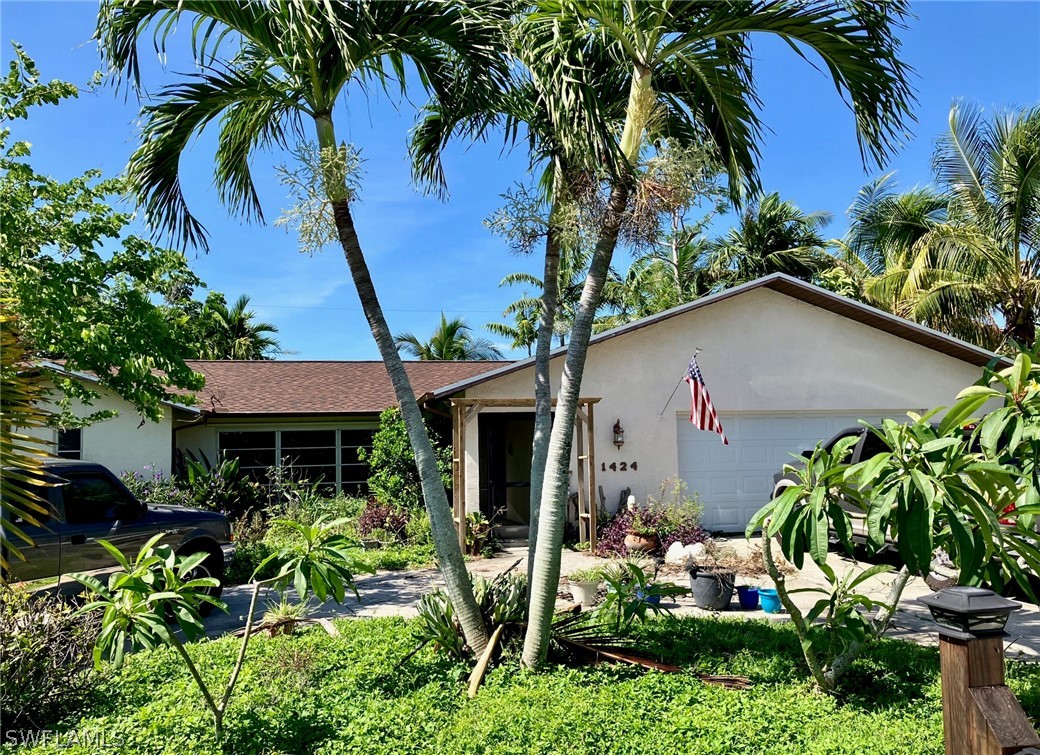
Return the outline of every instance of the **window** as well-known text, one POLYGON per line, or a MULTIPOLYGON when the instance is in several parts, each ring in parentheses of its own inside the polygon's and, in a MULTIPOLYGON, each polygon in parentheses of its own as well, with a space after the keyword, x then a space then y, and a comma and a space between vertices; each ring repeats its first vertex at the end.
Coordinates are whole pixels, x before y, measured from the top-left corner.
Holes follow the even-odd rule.
POLYGON ((58 431, 57 444, 57 456, 68 459, 79 460, 82 458, 82 428, 75 428, 73 429, 62 429, 58 431))
POLYGON ((65 519, 68 524, 82 524, 113 521, 129 515, 133 505, 118 488, 105 478, 92 475, 71 476, 61 488, 65 512, 65 519))
POLYGON ((333 493, 338 491, 351 495, 367 494, 368 467, 358 460, 358 448, 371 448, 373 429, 347 429, 311 429, 251 430, 219 432, 218 443, 221 456, 239 458, 241 470, 256 481, 267 483, 266 472, 268 468, 279 467, 291 470, 291 478, 319 484, 323 490, 333 493))
POLYGON ((219 449, 221 457, 234 458, 239 459, 241 472, 257 482, 266 482, 267 469, 276 466, 277 459, 276 436, 275 431, 244 431, 242 432, 220 432, 219 437, 219 449))

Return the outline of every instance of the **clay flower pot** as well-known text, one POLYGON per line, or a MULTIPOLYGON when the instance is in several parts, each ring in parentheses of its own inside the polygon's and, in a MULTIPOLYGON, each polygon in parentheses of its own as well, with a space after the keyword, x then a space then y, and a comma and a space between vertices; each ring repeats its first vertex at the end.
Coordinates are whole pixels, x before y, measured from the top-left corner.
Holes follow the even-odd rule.
POLYGON ((659 545, 658 537, 654 535, 649 536, 643 535, 630 531, 625 538, 624 543, 629 553, 647 553, 652 552, 658 549, 659 545))

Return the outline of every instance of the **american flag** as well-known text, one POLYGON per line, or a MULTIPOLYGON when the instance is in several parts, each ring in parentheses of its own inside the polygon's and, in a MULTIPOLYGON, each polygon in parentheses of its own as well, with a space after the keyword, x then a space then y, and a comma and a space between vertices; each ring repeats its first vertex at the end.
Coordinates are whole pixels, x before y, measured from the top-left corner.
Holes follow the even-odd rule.
POLYGON ((710 398, 700 369, 695 354, 689 363, 684 379, 689 384, 691 393, 691 412, 690 421, 701 430, 716 432, 720 435, 724 444, 728 446, 728 441, 710 398))

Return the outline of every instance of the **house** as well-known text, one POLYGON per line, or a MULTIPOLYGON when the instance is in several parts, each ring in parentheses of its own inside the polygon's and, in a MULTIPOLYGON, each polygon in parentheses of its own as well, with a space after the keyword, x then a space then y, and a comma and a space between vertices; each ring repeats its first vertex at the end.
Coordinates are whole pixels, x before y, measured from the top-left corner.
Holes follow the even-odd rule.
MULTIPOLYGON (((289 464, 301 479, 322 480, 328 489, 354 495, 367 491, 367 467, 357 459, 357 448, 369 448, 381 412, 398 404, 382 361, 190 361, 189 366, 206 376, 206 386, 198 396, 199 418, 175 425, 173 432, 175 449, 214 460, 223 456, 238 457, 241 469, 259 480, 268 468, 289 464)), ((500 366, 502 362, 428 362, 405 362, 405 369, 418 398, 443 385, 471 378, 500 366)))
MULTIPOLYGON (((640 501, 657 493, 663 480, 679 477, 704 505, 703 525, 711 530, 740 531, 772 494, 773 476, 793 455, 864 419, 873 422, 951 403, 961 389, 977 381, 995 354, 785 275, 777 273, 592 337, 585 367, 571 469, 571 490, 579 493, 579 508, 593 517, 602 487, 608 508, 616 508, 619 491, 628 488, 640 501), (706 384, 730 443, 724 446, 718 434, 702 431, 690 423, 690 390, 681 380, 696 349, 706 384), (624 433, 615 445, 615 423, 624 433)), ((453 407, 456 454, 462 459, 454 492, 458 509, 503 512, 505 520, 522 525, 527 519, 532 425, 533 359, 512 363, 435 390, 426 401, 448 401, 453 407)), ((558 389, 566 350, 558 349, 552 360, 552 385, 558 389)))
MULTIPOLYGON (((588 351, 571 466, 571 488, 579 497, 572 519, 588 522, 601 502, 615 509, 621 490, 629 489, 640 500, 657 493, 663 480, 680 477, 704 505, 703 524, 710 529, 739 531, 772 493, 772 476, 794 455, 862 419, 873 422, 951 403, 959 390, 975 382, 995 355, 983 349, 778 273, 593 337, 588 351), (730 444, 690 424, 690 392, 681 380, 694 350, 730 444)), ((251 475, 287 461, 310 477, 346 493, 364 492, 365 467, 357 461, 357 448, 369 446, 381 411, 397 403, 382 362, 192 362, 207 378, 195 407, 175 406, 163 426, 97 425, 83 430, 82 455, 118 470, 137 467, 141 461, 168 468, 175 450, 206 456, 235 455, 251 475)), ((453 491, 456 517, 477 510, 520 528, 528 523, 533 412, 533 359, 514 362, 406 362, 417 397, 433 418, 449 419, 456 461, 453 491)), ((566 349, 557 349, 552 358, 552 383, 558 389, 566 349)), ((137 424, 132 408, 121 413, 137 424)))
POLYGON ((103 464, 117 473, 150 469, 168 472, 172 469, 174 454, 174 430, 177 426, 196 421, 201 413, 198 407, 172 402, 163 402, 164 416, 159 422, 153 422, 142 418, 131 404, 100 383, 94 374, 69 370, 62 362, 46 361, 40 365, 56 378, 80 381, 99 396, 88 406, 74 399, 68 409, 73 416, 84 417, 99 412, 113 412, 115 416, 82 428, 50 429, 35 433, 43 445, 59 456, 69 459, 80 459, 103 464))

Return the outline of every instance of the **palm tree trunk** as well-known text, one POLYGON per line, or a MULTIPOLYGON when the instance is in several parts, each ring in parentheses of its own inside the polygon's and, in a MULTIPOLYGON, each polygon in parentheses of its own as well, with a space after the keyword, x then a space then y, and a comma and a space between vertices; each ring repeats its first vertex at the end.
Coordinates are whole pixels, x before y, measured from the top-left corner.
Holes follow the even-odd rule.
POLYGON ((340 241, 367 320, 392 383, 417 464, 437 555, 439 569, 444 579, 449 597, 462 626, 466 641, 473 653, 479 657, 487 645, 487 631, 475 600, 455 528, 451 508, 414 392, 379 304, 366 261, 361 250, 348 202, 343 199, 332 203, 340 241))
POLYGON ((552 397, 550 377, 550 357, 558 299, 558 279, 560 259, 559 233, 556 223, 559 208, 555 200, 549 214, 549 225, 546 237, 541 314, 537 335, 535 366, 535 395, 534 430, 530 479, 529 544, 527 572, 528 584, 532 582, 541 498, 552 423, 552 397))
MULTIPOLYGON (((368 267, 361 248, 345 191, 345 176, 326 176, 326 185, 331 201, 338 236, 367 320, 392 384, 415 457, 428 514, 440 572, 445 581, 446 589, 471 651, 478 657, 484 652, 488 638, 487 631, 474 597, 472 587, 456 532, 451 509, 417 400, 378 300, 368 267), (344 192, 339 195, 339 186, 344 186, 344 192)), ((331 119, 328 115, 315 118, 321 150, 338 148, 331 119)))
POLYGON ((593 323, 616 245, 622 216, 629 196, 629 183, 622 180, 612 189, 584 288, 572 328, 550 439, 539 514, 539 521, 530 589, 530 610, 522 657, 523 666, 535 669, 542 664, 546 656, 560 573, 560 554, 565 524, 574 423, 588 347, 593 323))

